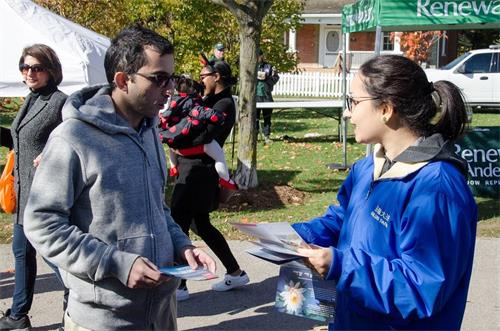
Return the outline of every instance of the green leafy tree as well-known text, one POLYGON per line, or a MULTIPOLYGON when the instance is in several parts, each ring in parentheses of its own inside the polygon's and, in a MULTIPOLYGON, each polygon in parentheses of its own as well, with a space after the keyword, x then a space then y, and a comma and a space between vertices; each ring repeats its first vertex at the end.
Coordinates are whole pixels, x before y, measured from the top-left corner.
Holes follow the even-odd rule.
POLYGON ((458 44, 457 48, 458 54, 462 54, 468 51, 476 49, 487 48, 491 45, 495 44, 500 45, 500 30, 486 29, 484 30, 464 30, 459 32, 458 37, 458 44))
POLYGON ((260 46, 266 55, 267 60, 275 65, 279 71, 286 72, 295 71, 298 59, 296 53, 289 52, 284 37, 287 32, 291 30, 298 30, 301 25, 301 20, 300 15, 303 11, 304 7, 304 1, 282 0, 274 0, 273 4, 268 13, 264 19, 262 29, 260 46))
POLYGON ((173 17, 172 8, 176 7, 179 1, 171 0, 158 0, 154 1, 150 0, 122 0, 127 11, 129 24, 133 24, 137 23, 157 32, 162 35, 170 35, 172 30, 172 25, 173 17))
POLYGON ((216 42, 223 42, 227 48, 225 55, 235 74, 240 76, 239 95, 240 130, 239 135, 238 166, 236 180, 242 188, 257 186, 256 157, 256 148, 257 136, 255 128, 255 93, 257 58, 257 48, 261 47, 266 54, 266 58, 282 72, 288 72, 296 69, 297 61, 296 54, 288 52, 285 37, 285 32, 298 29, 300 25, 300 17, 304 4, 302 0, 194 0, 186 1, 164 0, 119 0, 111 2, 102 0, 34 0, 39 4, 75 22, 111 38, 124 27, 134 23, 139 23, 170 38, 175 46, 176 71, 180 73, 188 73, 197 78, 200 70, 199 52, 209 53, 216 42))
POLYGON ((238 42, 237 25, 235 20, 228 11, 223 10, 218 6, 207 0, 194 0, 180 2, 176 5, 170 8, 172 17, 169 34, 175 46, 176 69, 178 72, 187 73, 197 77, 201 68, 199 58, 200 51, 208 55, 215 43, 222 42, 226 45, 226 51, 225 58, 235 68, 237 56, 237 46, 238 42))
MULTIPOLYGON (((200 69, 198 57, 200 52, 210 53, 217 42, 222 42, 226 47, 225 57, 237 75, 239 71, 240 37, 238 23, 235 16, 228 10, 223 10, 217 1, 205 0, 192 0, 181 2, 176 6, 171 6, 172 20, 169 33, 176 47, 176 64, 178 71, 192 74, 196 76, 200 69)), ((275 65, 282 72, 292 71, 296 68, 297 62, 296 54, 287 52, 284 36, 287 31, 298 28, 300 24, 300 14, 303 9, 303 2, 296 0, 274 0, 261 25, 261 47, 265 51, 267 59, 275 65)), ((241 1, 235 1, 235 3, 249 3, 241 1)))
POLYGON ((0 100, 0 112, 9 112, 18 111, 18 110, 23 103, 25 99, 26 98, 20 97, 1 97, 0 100))
POLYGON ((238 105, 239 115, 239 129, 238 162, 235 180, 241 188, 257 187, 258 183, 256 167, 257 144, 255 123, 256 121, 255 93, 257 66, 257 50, 260 44, 263 20, 272 4, 273 0, 248 0, 244 4, 233 0, 211 0, 215 3, 225 7, 233 14, 236 19, 238 24, 240 47, 239 57, 240 71, 240 88, 238 105))
POLYGON ((33 0, 38 4, 62 16, 87 28, 109 37, 113 36, 125 26, 129 24, 130 22, 125 1, 79 0, 33 0))
POLYGON ((286 53, 286 47, 284 43, 284 32, 290 29, 297 29, 299 22, 298 14, 303 8, 303 3, 297 1, 249 0, 245 1, 225 0, 210 0, 214 3, 224 7, 234 16, 238 24, 239 44, 239 68, 240 86, 238 107, 239 117, 238 161, 235 180, 241 188, 257 187, 258 183, 256 164, 257 152, 256 109, 255 95, 257 62, 257 47, 262 47, 270 60, 277 65, 280 70, 289 69, 297 64, 295 54, 286 53), (263 34, 267 29, 269 34, 263 34), (265 16, 270 18, 265 20, 265 16))
MULTIPOLYGON (((226 46, 226 60, 233 66, 233 70, 238 74, 240 45, 238 25, 234 14, 209 0, 192 0, 188 1, 166 0, 117 0, 112 2, 103 0, 35 0, 35 2, 74 22, 111 38, 119 31, 130 24, 138 23, 169 37, 174 42, 176 49, 175 55, 178 72, 190 73, 196 77, 200 69, 198 57, 200 52, 210 53, 215 42, 223 42, 226 46)), ((295 70, 297 62, 296 54, 287 52, 284 36, 286 32, 292 29, 297 29, 300 25, 300 15, 304 5, 302 0, 274 0, 268 14, 262 22, 261 45, 266 54, 266 58, 271 62, 282 72, 287 72, 295 70)))

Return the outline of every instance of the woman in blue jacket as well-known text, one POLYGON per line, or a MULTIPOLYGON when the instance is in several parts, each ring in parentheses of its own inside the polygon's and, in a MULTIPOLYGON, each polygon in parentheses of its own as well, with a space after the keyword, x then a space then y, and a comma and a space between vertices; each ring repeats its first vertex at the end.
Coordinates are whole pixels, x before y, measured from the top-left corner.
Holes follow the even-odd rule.
POLYGON ((295 224, 294 228, 311 246, 302 250, 307 262, 326 279, 335 281, 337 289, 337 306, 336 317, 329 329, 459 329, 462 321, 472 269, 477 217, 477 206, 466 182, 467 164, 453 152, 453 143, 465 130, 467 117, 463 99, 457 87, 448 81, 429 83, 423 70, 415 63, 401 56, 388 55, 376 57, 363 64, 353 81, 344 116, 352 120, 356 142, 376 145, 374 154, 355 163, 338 194, 339 205, 331 206, 323 216, 304 223, 295 224))

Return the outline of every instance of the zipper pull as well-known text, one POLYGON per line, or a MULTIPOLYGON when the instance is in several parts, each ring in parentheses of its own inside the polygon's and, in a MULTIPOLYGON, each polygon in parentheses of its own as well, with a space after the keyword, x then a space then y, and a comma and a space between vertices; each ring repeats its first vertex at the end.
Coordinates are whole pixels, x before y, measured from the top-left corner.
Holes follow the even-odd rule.
POLYGON ((365 198, 367 201, 373 189, 374 184, 373 180, 370 184, 368 191, 365 198))

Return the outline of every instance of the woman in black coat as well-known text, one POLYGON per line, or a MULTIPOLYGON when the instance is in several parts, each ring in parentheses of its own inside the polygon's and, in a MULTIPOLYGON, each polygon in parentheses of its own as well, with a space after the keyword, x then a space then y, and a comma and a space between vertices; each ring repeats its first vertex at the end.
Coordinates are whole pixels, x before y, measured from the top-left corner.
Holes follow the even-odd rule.
MULTIPOLYGON (((179 176, 175 184, 171 205, 173 218, 180 225, 184 232, 188 235, 191 223, 194 223, 196 233, 202 238, 221 261, 227 270, 223 281, 212 286, 215 291, 227 291, 246 284, 249 282, 248 274, 241 270, 224 237, 210 222, 209 213, 218 208, 219 182, 219 177, 215 169, 215 161, 207 155, 195 155, 190 157, 178 156, 178 162, 179 176)), ((231 93, 231 86, 236 83, 236 79, 232 76, 230 66, 224 61, 210 62, 204 66, 200 74, 200 79, 204 89, 203 105, 225 113, 225 118, 222 130, 218 127, 217 132, 206 132, 206 134, 213 134, 216 141, 222 147, 230 133, 235 121, 236 115, 235 105, 231 93)), ((190 297, 184 281, 177 291, 177 300, 181 301, 190 297)), ((193 145, 200 145, 206 137, 202 134, 194 140, 193 145)), ((208 125, 208 130, 214 127, 208 125)))
POLYGON ((19 61, 19 68, 24 82, 31 91, 18 113, 11 126, 12 139, 15 152, 15 166, 14 170, 16 199, 16 209, 14 215, 13 251, 15 259, 15 287, 11 309, 8 310, 0 320, 0 330, 23 329, 31 326, 28 315, 33 299, 35 281, 37 270, 35 250, 26 238, 23 231, 23 221, 24 213, 36 167, 40 161, 41 154, 51 132, 62 120, 61 111, 67 96, 56 88, 62 80, 62 70, 60 62, 54 51, 48 46, 41 44, 36 44, 25 48, 19 61))

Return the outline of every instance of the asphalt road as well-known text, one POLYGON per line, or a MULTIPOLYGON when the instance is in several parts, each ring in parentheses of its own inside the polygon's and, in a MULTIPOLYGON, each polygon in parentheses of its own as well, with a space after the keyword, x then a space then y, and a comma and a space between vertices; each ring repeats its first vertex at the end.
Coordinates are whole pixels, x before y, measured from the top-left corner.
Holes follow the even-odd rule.
MULTIPOLYGON (((323 324, 315 321, 276 312, 274 305, 276 283, 279 267, 251 256, 243 251, 253 245, 246 242, 231 241, 230 245, 242 268, 246 270, 251 280, 250 284, 240 289, 222 293, 212 291, 210 285, 216 281, 196 282, 189 282, 190 299, 178 304, 178 330, 308 330, 323 324)), ((478 238, 475 255, 474 268, 462 330, 500 330, 500 239, 478 238)), ((38 274, 33 305, 30 315, 35 330, 53 330, 58 328, 62 315, 62 292, 56 278, 49 267, 39 258, 38 274)), ((13 259, 10 245, 0 245, 0 310, 4 311, 10 307, 14 285, 13 274, 8 270, 13 268, 13 259)), ((223 277, 223 267, 219 267, 218 274, 223 277)), ((197 244, 203 247, 203 242, 197 244)))

